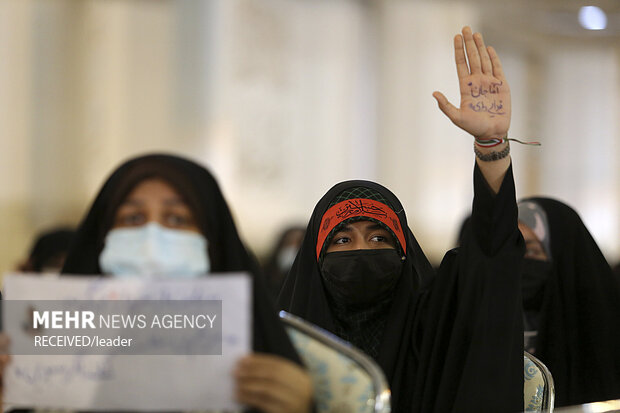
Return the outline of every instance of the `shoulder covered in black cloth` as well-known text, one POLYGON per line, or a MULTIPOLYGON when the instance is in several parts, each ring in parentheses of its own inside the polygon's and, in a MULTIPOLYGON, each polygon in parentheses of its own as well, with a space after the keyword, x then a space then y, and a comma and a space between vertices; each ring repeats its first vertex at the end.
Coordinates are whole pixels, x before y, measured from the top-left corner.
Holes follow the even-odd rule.
POLYGON ((499 193, 494 195, 477 169, 474 174, 475 195, 473 208, 477 217, 475 227, 460 250, 447 253, 436 275, 433 270, 408 225, 406 216, 400 201, 386 188, 374 182, 362 181, 348 181, 336 185, 319 201, 312 214, 300 252, 285 282, 278 299, 278 307, 297 315, 332 332, 338 331, 339 316, 331 305, 328 291, 321 274, 319 237, 327 211, 342 199, 342 194, 366 189, 373 193, 374 203, 378 199, 397 216, 398 224, 389 228, 403 228, 404 258, 400 277, 395 286, 390 307, 386 313, 376 360, 386 375, 392 391, 392 404, 394 412, 486 411, 517 412, 523 409, 523 334, 520 299, 519 274, 523 251, 523 242, 517 227, 516 203, 512 170, 508 170, 499 193))

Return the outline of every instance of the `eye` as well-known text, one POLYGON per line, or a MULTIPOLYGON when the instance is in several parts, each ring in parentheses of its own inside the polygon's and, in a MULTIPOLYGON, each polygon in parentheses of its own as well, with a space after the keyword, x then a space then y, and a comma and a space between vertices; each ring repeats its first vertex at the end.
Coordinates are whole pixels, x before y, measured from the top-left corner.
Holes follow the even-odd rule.
POLYGON ((117 217, 116 222, 116 226, 138 226, 142 225, 146 223, 146 219, 144 214, 140 212, 126 212, 128 213, 121 214, 117 217))
POLYGON ((189 216, 183 214, 175 213, 170 213, 166 215, 165 220, 166 225, 170 227, 179 228, 187 227, 193 225, 193 219, 189 216))
POLYGON ((337 244, 335 245, 341 244, 345 244, 351 241, 349 237, 345 236, 337 236, 339 235, 335 236, 332 242, 332 244, 337 244))
POLYGON ((388 246, 394 248, 396 244, 393 237, 388 233, 384 231, 377 232, 371 233, 369 238, 369 242, 378 243, 382 247, 388 246))

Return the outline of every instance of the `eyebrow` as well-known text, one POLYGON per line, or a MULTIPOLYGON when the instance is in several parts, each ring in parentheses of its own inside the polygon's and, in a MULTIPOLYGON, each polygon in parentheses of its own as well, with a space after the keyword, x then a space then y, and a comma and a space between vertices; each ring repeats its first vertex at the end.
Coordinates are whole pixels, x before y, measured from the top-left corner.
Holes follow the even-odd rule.
POLYGON ((183 199, 179 198, 174 198, 170 199, 166 199, 164 202, 165 205, 170 206, 175 206, 180 205, 184 206, 189 207, 188 205, 183 199))
MULTIPOLYGON (((164 200, 164 205, 169 206, 176 206, 180 205, 184 206, 188 206, 186 202, 180 198, 170 198, 164 200)), ((144 205, 144 201, 139 199, 128 199, 123 202, 122 202, 120 206, 140 206, 144 205)))
MULTIPOLYGON (((374 230, 383 230, 388 231, 381 225, 373 222, 369 222, 369 223, 365 228, 365 229, 374 230)), ((351 232, 352 228, 350 224, 348 224, 338 231, 339 232, 351 232)))
POLYGON ((134 199, 127 199, 121 203, 119 207, 128 206, 140 206, 144 204, 143 201, 134 199))

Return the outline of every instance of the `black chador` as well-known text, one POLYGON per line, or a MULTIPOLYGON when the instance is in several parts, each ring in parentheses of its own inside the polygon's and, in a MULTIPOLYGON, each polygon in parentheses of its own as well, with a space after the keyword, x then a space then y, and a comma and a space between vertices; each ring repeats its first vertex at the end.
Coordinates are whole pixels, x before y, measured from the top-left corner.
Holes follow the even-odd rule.
POLYGON ((463 246, 447 253, 435 274, 408 225, 403 206, 393 193, 377 183, 365 181, 348 181, 336 185, 319 201, 311 217, 302 247, 280 293, 278 306, 344 338, 374 357, 385 373, 392 391, 392 406, 394 412, 515 412, 523 410, 523 323, 521 313, 520 273, 524 252, 523 240, 517 226, 517 210, 512 169, 508 170, 498 194, 493 195, 476 165, 474 176, 473 227, 464 236, 463 246), (335 233, 344 225, 361 220, 374 221, 394 237, 396 247, 390 251, 376 250, 325 253, 326 247, 335 233), (356 270, 349 272, 346 262, 356 270))

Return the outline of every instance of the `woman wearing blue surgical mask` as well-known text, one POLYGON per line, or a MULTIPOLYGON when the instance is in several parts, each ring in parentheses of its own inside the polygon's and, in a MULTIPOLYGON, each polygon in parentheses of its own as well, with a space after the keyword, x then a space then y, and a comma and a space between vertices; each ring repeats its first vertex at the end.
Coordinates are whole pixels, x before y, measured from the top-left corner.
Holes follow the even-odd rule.
MULTIPOLYGON (((226 202, 213 176, 203 167, 184 158, 166 155, 149 155, 133 159, 120 166, 107 180, 77 231, 62 272, 70 274, 109 274, 116 277, 200 277, 212 272, 246 271, 256 275, 257 267, 240 240, 226 202)), ((310 380, 278 319, 259 277, 253 277, 253 348, 256 352, 239 361, 235 374, 239 402, 264 412, 305 412, 310 410, 312 389, 310 380)))

